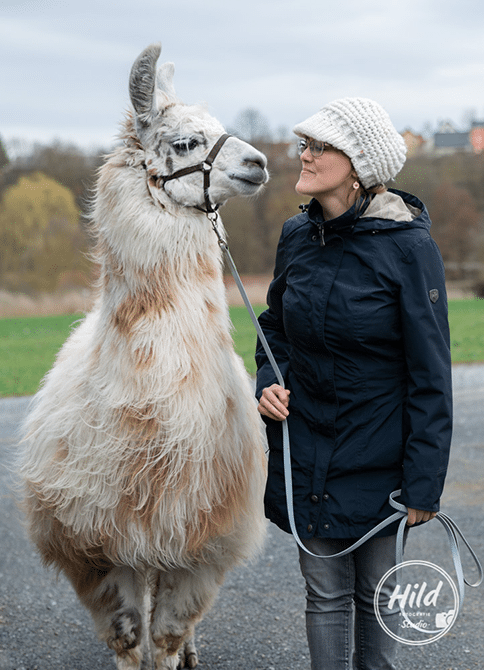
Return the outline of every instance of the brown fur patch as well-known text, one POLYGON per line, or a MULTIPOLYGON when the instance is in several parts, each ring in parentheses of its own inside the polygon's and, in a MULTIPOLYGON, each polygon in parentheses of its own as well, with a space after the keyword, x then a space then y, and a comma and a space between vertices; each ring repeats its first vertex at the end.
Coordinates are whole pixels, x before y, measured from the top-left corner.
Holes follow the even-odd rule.
POLYGON ((187 542, 188 550, 195 554, 199 553, 209 539, 225 535, 231 532, 244 507, 248 489, 248 475, 251 471, 252 459, 251 453, 250 462, 246 463, 242 471, 234 470, 229 471, 221 462, 217 456, 212 460, 209 466, 216 478, 216 484, 215 489, 221 492, 219 500, 214 502, 210 510, 201 509, 198 512, 198 518, 196 523, 190 525, 187 529, 187 542))
POLYGON ((99 365, 100 358, 101 354, 102 346, 101 344, 97 344, 93 350, 90 359, 90 366, 92 370, 96 370, 99 365))
POLYGON ((168 467, 166 461, 162 459, 156 460, 156 453, 150 453, 149 445, 160 439, 160 425, 156 417, 152 415, 152 408, 148 405, 143 408, 124 407, 118 410, 118 419, 123 441, 131 441, 133 449, 132 454, 128 453, 125 461, 120 464, 120 468, 123 473, 122 495, 116 511, 116 524, 120 529, 127 530, 132 523, 136 523, 140 520, 145 528, 149 529, 153 514, 164 489, 168 471, 168 467), (145 497, 148 490, 149 496, 145 497))
POLYGON ((150 344, 149 350, 147 352, 146 348, 140 349, 135 350, 134 354, 136 370, 141 372, 146 370, 152 366, 154 359, 154 355, 153 344, 150 344))
POLYGON ((117 308, 113 316, 113 322, 117 330, 125 336, 129 336, 140 320, 158 317, 165 311, 173 309, 175 305, 175 298, 174 283, 170 278, 169 273, 164 273, 161 267, 157 273, 137 276, 139 289, 125 298, 117 308))
POLYGON ((217 277, 217 268, 211 259, 199 253, 197 254, 197 258, 196 275, 198 279, 203 280, 207 278, 214 279, 217 277))
POLYGON ((165 460, 160 460, 155 463, 147 463, 147 456, 140 456, 133 460, 131 467, 127 467, 125 484, 123 488, 123 493, 116 511, 116 524, 120 529, 129 528, 130 524, 140 522, 144 530, 149 532, 153 521, 153 517, 165 491, 169 468, 165 460))
POLYGON ((124 439, 147 442, 156 438, 160 431, 160 425, 158 417, 154 416, 152 406, 148 404, 143 407, 139 407, 126 406, 116 410, 116 415, 112 425, 118 425, 120 430, 121 435, 124 439))
POLYGON ((156 647, 166 654, 166 656, 171 656, 177 653, 184 641, 186 635, 179 635, 167 634, 162 636, 153 638, 156 647))
MULTIPOLYGON (((101 545, 84 544, 81 538, 44 510, 37 508, 36 513, 30 515, 31 533, 35 540, 44 564, 54 566, 68 577, 81 600, 89 607, 97 607, 98 601, 93 593, 113 567, 113 563, 107 558, 101 545)), ((115 595, 111 594, 108 599, 114 602, 115 595)), ((104 593, 102 598, 106 597, 104 593)))
POLYGON ((58 441, 57 451, 56 449, 54 460, 55 463, 60 463, 68 457, 69 451, 68 445, 66 441, 62 439, 58 441))
POLYGON ((207 299, 206 298, 205 303, 206 307, 209 313, 210 314, 214 314, 218 312, 219 312, 219 308, 211 301, 207 299))

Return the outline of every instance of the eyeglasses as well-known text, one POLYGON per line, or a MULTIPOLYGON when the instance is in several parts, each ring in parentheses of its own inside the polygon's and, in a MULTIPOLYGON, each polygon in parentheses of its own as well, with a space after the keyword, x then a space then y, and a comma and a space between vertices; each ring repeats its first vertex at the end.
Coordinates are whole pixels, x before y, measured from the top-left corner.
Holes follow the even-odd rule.
POLYGON ((312 156, 316 158, 320 157, 323 153, 325 148, 330 146, 328 143, 315 140, 310 140, 300 139, 297 143, 297 152, 300 157, 308 147, 312 156))

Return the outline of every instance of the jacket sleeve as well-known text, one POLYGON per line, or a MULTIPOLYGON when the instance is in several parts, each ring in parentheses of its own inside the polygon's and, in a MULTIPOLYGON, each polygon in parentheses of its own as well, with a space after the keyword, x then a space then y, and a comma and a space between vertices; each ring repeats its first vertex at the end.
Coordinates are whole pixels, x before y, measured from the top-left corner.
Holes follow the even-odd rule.
MULTIPOLYGON (((283 295, 286 287, 284 233, 283 231, 277 249, 274 277, 269 287, 267 301, 269 308, 260 315, 258 320, 283 377, 285 377, 288 370, 290 346, 285 333, 283 321, 283 295)), ((277 378, 258 337, 257 342, 255 359, 257 364, 256 397, 260 399, 263 389, 277 382, 277 378)))
POLYGON ((405 258, 402 268, 400 295, 401 315, 407 370, 407 391, 406 418, 409 428, 409 435, 405 445, 403 467, 402 501, 407 507, 431 511, 438 511, 448 463, 452 429, 452 388, 449 326, 443 262, 438 247, 430 236, 422 239, 405 258))

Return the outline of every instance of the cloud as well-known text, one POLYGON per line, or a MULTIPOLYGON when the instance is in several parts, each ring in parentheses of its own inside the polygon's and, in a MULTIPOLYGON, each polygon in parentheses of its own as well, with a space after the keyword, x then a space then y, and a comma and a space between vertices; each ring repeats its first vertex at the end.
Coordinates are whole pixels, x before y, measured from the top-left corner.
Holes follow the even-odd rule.
POLYGON ((180 97, 188 102, 206 101, 210 109, 226 125, 232 124, 240 110, 255 107, 267 118, 271 128, 291 127, 330 100, 347 95, 373 97, 386 107, 398 128, 410 126, 417 130, 427 121, 435 124, 438 118, 452 118, 458 122, 466 109, 473 108, 484 117, 484 46, 482 36, 484 6, 474 0, 407 0, 404 5, 394 0, 347 0, 343 4, 322 0, 246 0, 242 3, 230 3, 225 0, 177 0, 145 0, 141 5, 130 0, 83 0, 54 0, 14 2, 6 0, 0 8, 0 92, 0 132, 1 136, 65 137, 72 141, 91 136, 111 142, 128 103, 127 80, 132 61, 152 41, 162 41, 162 59, 176 62, 175 86, 180 97))

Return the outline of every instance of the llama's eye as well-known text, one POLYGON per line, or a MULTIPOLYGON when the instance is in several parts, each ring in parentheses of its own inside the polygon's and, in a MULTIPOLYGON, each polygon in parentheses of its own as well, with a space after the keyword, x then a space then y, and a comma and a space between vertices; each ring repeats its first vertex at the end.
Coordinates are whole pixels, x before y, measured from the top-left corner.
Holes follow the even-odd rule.
POLYGON ((200 143, 196 138, 190 138, 181 140, 171 143, 176 153, 180 155, 185 154, 192 151, 198 147, 200 143))

